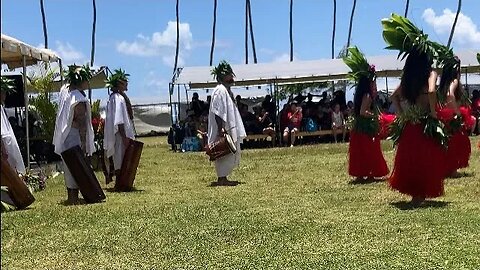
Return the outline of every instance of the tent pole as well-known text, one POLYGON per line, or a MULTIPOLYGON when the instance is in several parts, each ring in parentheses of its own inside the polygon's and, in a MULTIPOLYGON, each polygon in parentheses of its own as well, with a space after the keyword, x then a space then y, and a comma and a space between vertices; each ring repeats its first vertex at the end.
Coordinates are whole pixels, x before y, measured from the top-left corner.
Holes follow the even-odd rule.
POLYGON ((386 71, 385 78, 385 85, 386 89, 387 97, 389 96, 388 79, 388 74, 386 71))
POLYGON ((60 75, 61 83, 62 87, 64 84, 63 68, 61 59, 60 58, 58 62, 59 62, 60 75))
POLYGON ((178 100, 177 109, 177 121, 179 121, 181 115, 180 112, 181 108, 180 107, 180 85, 177 85, 177 102, 178 100))
POLYGON ((22 56, 23 64, 23 73, 22 75, 23 81, 24 101, 25 107, 26 133, 26 141, 27 161, 27 169, 30 169, 30 146, 29 123, 28 104, 29 104, 28 100, 28 96, 26 87, 27 83, 26 74, 26 59, 25 55, 22 56))

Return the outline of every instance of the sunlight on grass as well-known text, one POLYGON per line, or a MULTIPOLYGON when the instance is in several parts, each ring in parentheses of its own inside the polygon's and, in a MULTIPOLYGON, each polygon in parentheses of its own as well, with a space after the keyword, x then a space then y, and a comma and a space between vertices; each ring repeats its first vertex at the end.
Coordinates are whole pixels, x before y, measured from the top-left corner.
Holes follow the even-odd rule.
MULTIPOLYGON (((2 269, 323 269, 479 269, 480 258, 480 152, 474 147, 469 168, 462 171, 465 177, 445 180, 445 196, 432 201, 422 208, 405 210, 405 203, 409 198, 389 189, 385 181, 355 186, 346 173, 348 144, 324 144, 286 148, 244 150, 240 168, 235 170, 231 179, 243 183, 235 187, 208 187, 215 178, 213 166, 203 153, 170 153, 165 137, 143 138, 145 147, 135 184, 137 191, 129 193, 106 192, 107 198, 105 203, 67 207, 60 204, 66 197, 62 175, 48 182, 46 190, 35 194, 36 200, 30 209, 2 214, 1 233, 2 269)), ((390 167, 394 156, 391 143, 387 142, 382 146, 390 167)), ((101 184, 106 189, 103 176, 98 174, 101 184)), ((479 142, 477 137, 472 139, 472 146, 479 142)))

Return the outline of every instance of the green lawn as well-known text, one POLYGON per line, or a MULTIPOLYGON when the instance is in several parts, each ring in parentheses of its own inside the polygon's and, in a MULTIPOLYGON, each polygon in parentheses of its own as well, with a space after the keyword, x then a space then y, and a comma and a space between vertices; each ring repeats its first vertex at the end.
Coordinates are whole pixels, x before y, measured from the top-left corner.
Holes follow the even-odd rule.
MULTIPOLYGON (((37 200, 28 210, 2 213, 1 269, 263 269, 480 269, 480 151, 474 147, 469 169, 463 170, 467 176, 457 179, 447 179, 445 183, 445 196, 437 199, 422 208, 405 209, 408 197, 390 190, 385 182, 352 185, 346 171, 348 144, 322 144, 289 148, 244 150, 240 168, 236 169, 231 179, 243 182, 235 187, 209 187, 215 176, 213 166, 203 153, 173 153, 168 150, 165 137, 143 139, 146 143, 136 182, 137 191, 130 193, 115 193, 106 191, 107 202, 92 205, 64 206, 62 202, 66 196, 62 176, 49 181, 46 190, 35 194, 37 200)), ((391 166, 394 153, 388 141, 384 146, 384 153, 391 166)), ((472 138, 472 145, 476 145, 480 137, 472 138)), ((105 186, 103 176, 99 181, 105 186)))

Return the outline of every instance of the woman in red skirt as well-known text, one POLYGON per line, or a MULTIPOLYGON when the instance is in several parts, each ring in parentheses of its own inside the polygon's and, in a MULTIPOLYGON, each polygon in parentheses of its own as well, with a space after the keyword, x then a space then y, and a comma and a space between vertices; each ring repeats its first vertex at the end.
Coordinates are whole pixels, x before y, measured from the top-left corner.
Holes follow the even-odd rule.
POLYGON ((431 69, 432 60, 424 53, 412 52, 408 56, 404 67, 400 85, 395 91, 391 98, 397 110, 397 117, 403 125, 398 141, 393 171, 389 179, 390 186, 402 193, 412 196, 411 204, 418 205, 428 198, 433 198, 443 195, 443 181, 445 176, 446 148, 442 143, 446 140, 440 140, 424 131, 430 130, 426 125, 437 125, 434 130, 438 127, 438 122, 435 109, 436 105, 436 87, 437 73, 431 69))
POLYGON ((460 61, 457 57, 453 57, 444 65, 439 87, 439 96, 442 101, 438 113, 440 118, 445 124, 449 137, 447 156, 447 176, 454 177, 458 177, 458 169, 468 167, 471 150, 471 144, 468 135, 472 127, 471 113, 466 100, 463 96, 464 95, 462 85, 460 81, 460 61))
POLYGON ((357 83, 354 98, 354 123, 350 133, 349 152, 349 175, 356 177, 356 181, 361 182, 365 180, 370 181, 376 177, 378 178, 386 176, 389 172, 388 168, 381 149, 379 133, 379 116, 374 109, 373 102, 377 91, 375 70, 374 66, 369 65, 362 53, 355 47, 349 48, 349 56, 343 59, 352 70, 349 77, 357 83))

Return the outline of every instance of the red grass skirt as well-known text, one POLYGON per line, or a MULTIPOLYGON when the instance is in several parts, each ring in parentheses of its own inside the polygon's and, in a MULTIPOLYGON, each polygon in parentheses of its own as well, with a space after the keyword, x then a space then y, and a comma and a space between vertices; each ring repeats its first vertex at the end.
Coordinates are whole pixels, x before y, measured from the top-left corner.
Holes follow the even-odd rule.
POLYGON ((469 137, 462 131, 458 131, 451 136, 448 143, 448 147, 447 154, 448 162, 447 166, 448 174, 450 174, 461 168, 465 168, 469 166, 469 160, 471 153, 471 145, 469 137))
POLYGON ((443 195, 444 190, 443 185, 443 181, 446 175, 446 152, 442 146, 432 138, 426 136, 423 132, 423 125, 407 123, 400 137, 397 148, 393 172, 389 179, 389 183, 392 188, 402 193, 416 197, 433 198, 443 195))
POLYGON ((349 175, 356 177, 381 177, 386 176, 389 172, 387 165, 382 152, 379 138, 374 138, 362 132, 350 131, 349 156, 349 175))

